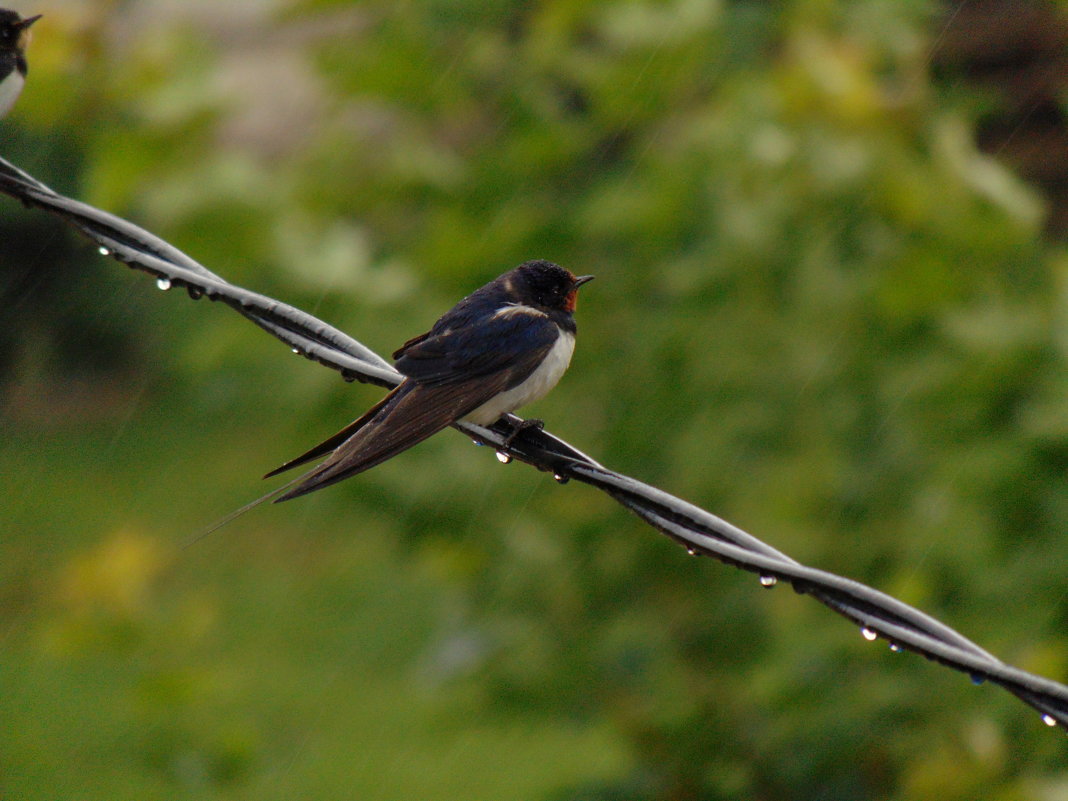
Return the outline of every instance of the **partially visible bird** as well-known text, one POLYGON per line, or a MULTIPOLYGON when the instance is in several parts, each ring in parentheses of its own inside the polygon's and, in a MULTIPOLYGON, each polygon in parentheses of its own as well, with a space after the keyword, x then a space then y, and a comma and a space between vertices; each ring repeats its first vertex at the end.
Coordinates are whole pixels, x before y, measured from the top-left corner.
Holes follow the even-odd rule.
POLYGON ((25 51, 30 39, 30 26, 39 19, 41 14, 23 19, 16 11, 0 9, 0 117, 5 116, 12 108, 22 91, 28 71, 28 66, 25 51))
MULTIPOLYGON (((393 354, 397 368, 406 378, 378 404, 334 436, 266 475, 272 476, 323 456, 328 457, 274 501, 289 500, 348 478, 383 462, 459 420, 489 426, 503 415, 544 396, 559 381, 569 364, 574 349, 576 326, 573 316, 577 290, 594 276, 578 276, 549 261, 527 261, 462 299, 425 333, 408 341, 393 354)), ((525 421, 538 426, 541 421, 525 421)))

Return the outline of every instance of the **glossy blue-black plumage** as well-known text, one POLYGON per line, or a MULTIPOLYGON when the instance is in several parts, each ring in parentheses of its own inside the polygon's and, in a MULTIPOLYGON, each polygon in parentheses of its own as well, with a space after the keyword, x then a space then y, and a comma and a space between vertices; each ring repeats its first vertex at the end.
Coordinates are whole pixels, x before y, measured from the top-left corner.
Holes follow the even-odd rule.
POLYGON ((510 372, 515 379, 508 382, 509 388, 523 380, 559 337, 559 326, 545 314, 535 311, 518 310, 503 316, 494 316, 499 309, 508 307, 497 303, 487 303, 458 319, 437 333, 431 331, 428 337, 410 345, 395 354, 397 370, 427 386, 479 378, 502 370, 510 372))
POLYGON ((304 476, 294 488, 275 499, 280 502, 319 489, 373 467, 468 415, 500 394, 521 385, 536 372, 561 336, 575 334, 573 315, 576 289, 591 277, 577 277, 551 262, 538 261, 521 264, 460 301, 427 332, 406 342, 394 354, 397 369, 407 378, 364 415, 327 440, 267 475, 273 475, 329 454, 324 462, 304 476))

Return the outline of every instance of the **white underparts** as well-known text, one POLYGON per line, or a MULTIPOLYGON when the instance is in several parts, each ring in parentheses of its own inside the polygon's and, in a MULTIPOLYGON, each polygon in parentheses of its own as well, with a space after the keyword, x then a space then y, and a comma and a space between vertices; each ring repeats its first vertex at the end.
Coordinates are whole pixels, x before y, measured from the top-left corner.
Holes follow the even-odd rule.
MULTIPOLYGON (((466 416, 463 420, 480 425, 490 425, 503 415, 541 398, 557 384, 569 365, 575 347, 575 337, 571 333, 561 330, 556 341, 542 362, 526 380, 511 389, 499 394, 482 405, 466 416)), ((496 314, 508 313, 506 309, 496 314)), ((518 309, 523 307, 508 307, 518 309)))
POLYGON ((0 85, 0 117, 5 116, 10 109, 11 109, 21 93, 25 80, 22 74, 17 69, 13 69, 4 81, 0 85))

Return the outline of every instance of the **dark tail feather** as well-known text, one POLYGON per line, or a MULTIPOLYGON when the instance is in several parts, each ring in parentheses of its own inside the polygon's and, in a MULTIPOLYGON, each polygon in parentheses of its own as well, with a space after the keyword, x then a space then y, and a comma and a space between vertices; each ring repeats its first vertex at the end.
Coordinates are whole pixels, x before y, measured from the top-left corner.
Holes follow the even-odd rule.
MULTIPOLYGON (((374 467, 380 464, 411 445, 407 445, 403 448, 384 451, 377 456, 360 462, 358 466, 329 461, 322 464, 281 488, 288 491, 273 500, 276 504, 293 499, 333 484, 374 467)), ((430 432, 419 440, 425 439, 435 432, 430 432)))
POLYGON ((402 384, 393 390, 378 403, 373 406, 363 415, 332 436, 312 448, 303 454, 266 473, 263 478, 269 478, 331 453, 363 427, 384 407, 393 400, 402 384))
POLYGON ((336 482, 348 476, 348 474, 337 476, 333 478, 320 478, 329 474, 331 465, 321 465, 299 477, 294 483, 298 485, 288 489, 293 485, 288 483, 283 489, 288 491, 274 499, 273 503, 279 503, 296 498, 336 482))
POLYGON ((325 487, 374 467, 426 439, 446 427, 483 400, 479 395, 472 400, 462 387, 447 397, 441 397, 451 389, 436 388, 428 391, 433 395, 433 402, 428 402, 426 396, 428 390, 417 384, 401 384, 408 389, 394 391, 389 398, 389 403, 363 425, 362 430, 342 443, 325 461, 301 477, 299 484, 274 500, 277 504, 325 487))
MULTIPOLYGON (((506 370, 488 378, 479 376, 468 381, 429 386, 406 380, 379 404, 344 431, 327 441, 335 447, 325 461, 298 479, 300 483, 275 499, 276 503, 292 499, 330 485, 378 465, 399 453, 421 442, 464 416, 504 389, 510 375, 506 370)), ((297 464, 304 460, 303 455, 290 464, 297 464)), ((321 453, 321 446, 308 453, 321 453)))

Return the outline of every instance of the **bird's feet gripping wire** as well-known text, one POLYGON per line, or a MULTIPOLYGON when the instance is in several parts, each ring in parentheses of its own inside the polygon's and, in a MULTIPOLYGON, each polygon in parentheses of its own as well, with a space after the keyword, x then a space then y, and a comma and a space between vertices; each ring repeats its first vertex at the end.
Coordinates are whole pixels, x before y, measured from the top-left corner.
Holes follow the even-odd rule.
POLYGON ((530 418, 524 419, 513 425, 513 429, 504 440, 503 446, 506 450, 511 447, 514 440, 521 432, 531 429, 544 430, 544 422, 540 419, 530 418))

